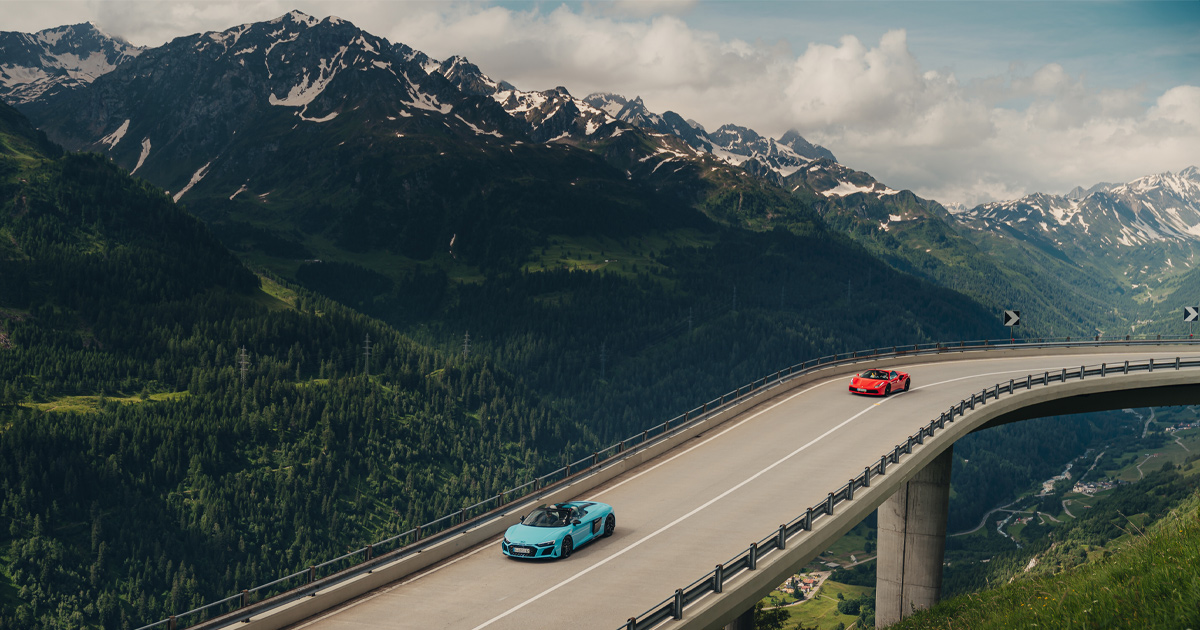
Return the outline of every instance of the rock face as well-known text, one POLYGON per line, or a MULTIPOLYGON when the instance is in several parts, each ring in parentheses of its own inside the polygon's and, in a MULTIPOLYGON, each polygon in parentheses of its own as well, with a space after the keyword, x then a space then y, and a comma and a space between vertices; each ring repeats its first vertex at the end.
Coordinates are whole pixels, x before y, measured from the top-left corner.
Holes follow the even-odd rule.
POLYGON ((130 44, 119 38, 106 35, 89 22, 43 30, 36 33, 0 32, 0 98, 11 104, 27 104, 40 101, 60 90, 69 90, 89 83, 101 75, 108 73, 121 63, 139 55, 144 49, 130 44))

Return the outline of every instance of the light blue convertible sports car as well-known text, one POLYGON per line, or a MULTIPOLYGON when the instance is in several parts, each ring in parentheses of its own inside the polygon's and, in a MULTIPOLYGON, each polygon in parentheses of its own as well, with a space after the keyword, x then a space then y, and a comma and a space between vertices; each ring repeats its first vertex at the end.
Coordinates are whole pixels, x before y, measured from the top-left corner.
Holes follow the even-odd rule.
POLYGON ((512 526, 506 531, 501 549, 506 556, 517 558, 568 558, 573 550, 597 538, 611 536, 615 528, 615 515, 611 505, 595 502, 576 501, 549 505, 541 505, 524 517, 520 523, 512 526))

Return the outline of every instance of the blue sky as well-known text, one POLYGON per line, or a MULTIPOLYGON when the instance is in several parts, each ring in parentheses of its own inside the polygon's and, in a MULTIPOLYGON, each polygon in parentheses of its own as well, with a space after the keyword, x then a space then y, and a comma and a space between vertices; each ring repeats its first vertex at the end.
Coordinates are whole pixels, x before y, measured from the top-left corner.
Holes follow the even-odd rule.
POLYGON ((576 97, 601 90, 642 97, 652 111, 673 110, 712 129, 731 122, 777 137, 790 128, 831 149, 843 164, 868 172, 884 183, 945 202, 969 204, 1014 198, 1032 192, 1060 193, 1101 181, 1122 181, 1200 163, 1200 1, 1134 2, 979 0, 974 1, 598 0, 587 2, 481 2, 369 0, 257 0, 250 2, 171 0, 0 0, 0 30, 29 31, 88 20, 139 45, 158 45, 172 37, 276 17, 295 8, 319 17, 336 14, 375 34, 413 46, 437 58, 463 54, 492 76, 531 91, 565 85, 576 97))

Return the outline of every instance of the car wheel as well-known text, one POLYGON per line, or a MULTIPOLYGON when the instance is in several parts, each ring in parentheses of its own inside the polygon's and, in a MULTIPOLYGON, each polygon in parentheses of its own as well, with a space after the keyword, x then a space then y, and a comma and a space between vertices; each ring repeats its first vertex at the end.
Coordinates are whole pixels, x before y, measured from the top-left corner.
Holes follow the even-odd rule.
POLYGON ((606 517, 604 528, 603 537, 610 537, 614 533, 615 527, 615 516, 611 514, 606 517))
POLYGON ((573 541, 571 537, 567 536, 561 544, 560 559, 564 559, 568 558, 571 554, 573 550, 573 541))
POLYGON ((889 396, 891 392, 891 389, 890 384, 886 386, 884 393, 884 397, 885 397, 889 396))
POLYGON ((905 384, 903 390, 905 392, 909 391, 911 383, 911 379, 905 380, 905 384))

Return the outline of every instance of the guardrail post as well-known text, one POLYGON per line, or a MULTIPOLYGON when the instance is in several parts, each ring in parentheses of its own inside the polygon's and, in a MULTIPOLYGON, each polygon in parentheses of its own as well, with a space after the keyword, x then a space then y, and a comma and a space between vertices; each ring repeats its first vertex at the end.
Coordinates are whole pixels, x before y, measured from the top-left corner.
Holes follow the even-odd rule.
POLYGON ((1129 362, 1127 359, 1124 363, 1124 368, 1123 373, 1127 375, 1129 371, 1129 362))
POLYGON ((812 531, 813 515, 813 511, 810 506, 806 511, 805 517, 803 523, 803 529, 806 531, 812 531))
POLYGON ((642 436, 642 442, 645 443, 648 439, 648 431, 643 431, 642 436))
POLYGON ((781 550, 786 549, 786 525, 781 524, 778 531, 777 548, 781 550))
POLYGON ((984 388, 981 393, 981 405, 986 405, 987 396, 987 392, 986 388, 984 388))
POLYGON ((1086 371, 1085 366, 1081 366, 1080 371, 1080 380, 1084 380, 1085 378, 1085 373, 1086 371))
POLYGON ((597 465, 599 460, 598 459, 598 453, 594 451, 592 458, 592 465, 593 467, 597 465))
POLYGON ((1126 341, 1128 342, 1130 339, 1130 335, 1126 335, 1125 338, 1126 341))
POLYGON ((423 530, 423 526, 419 525, 416 527, 415 540, 416 541, 420 541, 422 537, 423 530))
POLYGON ((1014 393, 1015 393, 1015 379, 1010 379, 1009 388, 1008 392, 1010 395, 1014 393))
POLYGON ((626 630, 636 630, 637 625, 637 621, 635 617, 630 617, 627 621, 626 630))
POLYGON ((248 589, 243 589, 241 592, 240 607, 243 608, 249 605, 249 593, 248 589))
POLYGON ((1106 363, 1102 363, 1101 370, 1101 376, 1104 377, 1106 376, 1106 363))
POLYGON ((1149 361, 1149 372, 1152 372, 1154 368, 1154 360, 1152 357, 1149 361))
POLYGON ((916 436, 916 443, 923 445, 924 436, 925 428, 921 427, 918 432, 916 436))
POLYGON ((714 592, 720 594, 723 590, 723 564, 717 564, 714 571, 713 588, 714 592))
POLYGON ((1065 383, 1067 375, 1067 371, 1066 368, 1062 368, 1060 382, 1065 383))
POLYGON ((683 589, 676 589, 674 598, 672 615, 674 620, 681 620, 683 617, 683 589))
POLYGON ((863 481, 862 483, 863 487, 870 487, 870 483, 871 469, 870 467, 865 467, 863 475, 863 481))
POLYGON ((850 479, 847 488, 846 496, 847 500, 853 500, 853 496, 855 483, 855 479, 850 479))
POLYGON ((755 542, 750 545, 748 556, 748 568, 751 570, 757 570, 757 559, 758 551, 757 542, 755 542))
POLYGON ((704 403, 703 407, 702 408, 702 413, 707 413, 709 403, 704 403))
POLYGON ((308 581, 310 584, 315 581, 315 572, 316 568, 314 565, 310 565, 308 569, 308 581))
POLYGON ((827 515, 833 515, 834 497, 833 493, 828 493, 827 497, 826 510, 827 515))
POLYGON ((1176 357, 1175 365, 1175 369, 1177 370, 1180 369, 1180 357, 1176 357))
POLYGON ((168 630, 177 630, 177 621, 176 616, 172 615, 168 619, 168 630))
POLYGON ((879 467, 879 474, 882 475, 886 473, 887 456, 881 456, 879 467))
POLYGON ((366 548, 366 558, 369 562, 369 560, 373 559, 373 544, 368 544, 366 548))

